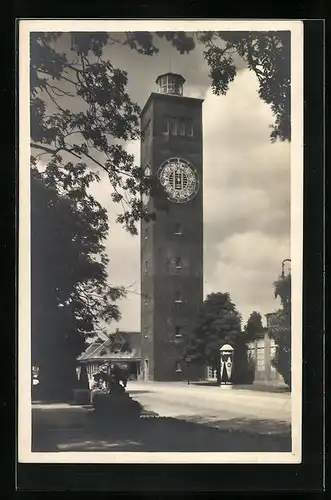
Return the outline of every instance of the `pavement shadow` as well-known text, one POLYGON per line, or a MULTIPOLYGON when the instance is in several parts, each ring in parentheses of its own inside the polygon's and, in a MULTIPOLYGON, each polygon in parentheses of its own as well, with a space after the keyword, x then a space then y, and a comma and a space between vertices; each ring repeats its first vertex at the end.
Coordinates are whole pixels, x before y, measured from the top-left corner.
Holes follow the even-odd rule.
MULTIPOLYGON (((278 386, 275 386, 263 384, 236 384, 232 386, 232 390, 242 390, 263 392, 274 393, 289 393, 291 392, 288 387, 282 385, 278 386)), ((208 387, 219 387, 219 385, 216 381, 213 380, 209 381, 196 381, 190 382, 190 385, 208 387)))
POLYGON ((289 452, 291 448, 290 434, 282 435, 261 435, 214 428, 191 421, 162 417, 148 416, 129 423, 117 422, 112 424, 107 420, 96 419, 94 412, 89 411, 84 425, 72 427, 63 427, 51 428, 46 426, 34 425, 32 436, 32 452, 81 452, 104 451, 149 452, 289 452))
POLYGON ((234 418, 220 419, 217 417, 202 417, 194 415, 186 416, 184 415, 177 418, 193 423, 206 425, 217 428, 221 430, 225 428, 229 430, 243 433, 247 433, 263 435, 272 435, 276 437, 285 438, 291 434, 291 425, 286 421, 261 419, 245 418, 234 418))

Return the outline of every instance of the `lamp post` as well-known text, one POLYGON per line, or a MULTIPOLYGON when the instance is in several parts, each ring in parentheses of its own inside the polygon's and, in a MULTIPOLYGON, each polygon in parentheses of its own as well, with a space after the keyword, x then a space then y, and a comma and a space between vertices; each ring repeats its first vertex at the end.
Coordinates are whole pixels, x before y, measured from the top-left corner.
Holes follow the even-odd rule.
POLYGON ((187 374, 186 372, 187 378, 187 384, 190 385, 190 364, 192 360, 190 356, 189 356, 185 358, 186 366, 186 370, 187 374))
POLYGON ((285 276, 284 272, 284 268, 285 262, 291 262, 291 259, 284 259, 282 262, 282 268, 281 277, 284 278, 285 276))

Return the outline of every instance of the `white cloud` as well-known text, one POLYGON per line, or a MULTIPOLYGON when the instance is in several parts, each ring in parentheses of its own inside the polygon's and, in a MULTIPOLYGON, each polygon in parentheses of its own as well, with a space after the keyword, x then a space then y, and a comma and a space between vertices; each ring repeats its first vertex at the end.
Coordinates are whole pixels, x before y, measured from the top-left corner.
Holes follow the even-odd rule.
POLYGON ((260 232, 256 231, 232 235, 217 246, 218 255, 212 279, 206 282, 205 293, 220 290, 229 292, 245 321, 254 309, 262 313, 270 312, 279 306, 278 302, 273 299, 273 283, 279 274, 282 258, 289 253, 289 245, 287 239, 279 240, 276 248, 273 239, 260 232))
POLYGON ((277 307, 273 297, 273 282, 279 274, 281 261, 289 255, 289 242, 290 148, 288 143, 270 144, 270 124, 274 121, 269 107, 259 99, 257 91, 257 81, 254 74, 245 69, 237 75, 226 96, 216 97, 208 90, 204 107, 204 216, 205 228, 204 235, 205 293, 220 291, 229 291, 245 322, 250 312, 255 309, 264 314, 277 307))

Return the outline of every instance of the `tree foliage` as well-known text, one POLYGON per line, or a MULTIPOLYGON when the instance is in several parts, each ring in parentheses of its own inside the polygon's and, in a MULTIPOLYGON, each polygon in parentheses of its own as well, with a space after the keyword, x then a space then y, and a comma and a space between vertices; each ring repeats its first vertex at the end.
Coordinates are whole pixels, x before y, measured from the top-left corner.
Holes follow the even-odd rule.
POLYGON ((275 340, 276 352, 272 364, 283 377, 286 384, 291 388, 291 274, 281 277, 274 283, 275 289, 275 298, 280 298, 281 302, 281 308, 271 316, 270 321, 269 335, 275 340))
POLYGON ((101 169, 106 172, 110 183, 112 200, 122 206, 116 220, 132 233, 136 234, 136 223, 141 217, 152 218, 153 214, 148 214, 141 201, 141 194, 149 192, 153 187, 143 176, 141 168, 135 165, 133 156, 126 152, 123 143, 140 138, 139 123, 140 107, 132 101, 126 89, 128 81, 127 73, 122 69, 114 67, 111 61, 102 55, 107 44, 121 44, 148 56, 158 54, 157 39, 166 39, 182 54, 190 53, 199 44, 203 46, 203 55, 208 64, 213 92, 218 95, 226 93, 237 72, 235 58, 237 54, 245 60, 248 68, 256 74, 259 84, 259 97, 270 106, 275 119, 271 133, 271 139, 290 140, 290 36, 288 32, 213 32, 170 32, 130 32, 116 38, 106 33, 71 33, 71 49, 63 53, 60 49, 61 38, 70 35, 65 33, 31 33, 31 48, 30 84, 31 94, 31 147, 35 157, 44 156, 45 162, 65 171, 67 161, 101 169))
MULTIPOLYGON (((208 65, 213 91, 216 95, 225 95, 229 88, 230 83, 236 78, 237 72, 235 59, 238 54, 246 62, 248 69, 254 72, 258 80, 259 88, 258 93, 260 98, 269 105, 274 117, 274 123, 270 124, 271 130, 270 137, 272 142, 279 140, 291 140, 291 117, 290 113, 291 105, 290 91, 291 87, 290 64, 290 31, 210 31, 192 33, 178 32, 157 32, 154 38, 150 32, 144 39, 145 45, 144 49, 146 54, 153 55, 159 52, 155 38, 160 37, 165 38, 174 45, 181 54, 189 53, 198 45, 203 45, 203 55, 208 65)), ((140 35, 135 33, 133 37, 140 35)))
POLYGON ((117 330, 113 333, 107 333, 107 341, 106 346, 107 352, 112 353, 130 353, 132 350, 130 339, 127 333, 117 330))
POLYGON ((229 83, 236 77, 236 68, 233 57, 236 52, 246 61, 248 69, 254 72, 258 80, 259 86, 259 97, 269 105, 275 118, 274 124, 272 124, 270 137, 273 142, 277 140, 290 140, 291 136, 290 97, 290 33, 281 31, 267 32, 226 32, 207 33, 198 35, 199 40, 205 40, 206 49, 204 54, 209 66, 213 90, 217 95, 226 93, 229 83), (221 47, 217 43, 220 39, 224 42, 221 47))
POLYGON ((68 385, 68 391, 75 378, 76 356, 84 349, 86 337, 94 334, 103 324, 120 318, 119 309, 115 302, 126 294, 123 289, 109 286, 107 282, 107 269, 108 259, 105 253, 104 240, 107 235, 108 225, 106 212, 92 197, 85 192, 85 177, 91 175, 82 166, 79 170, 76 166, 71 173, 72 181, 63 191, 57 175, 55 183, 49 168, 47 173, 40 173, 35 167, 31 171, 31 267, 32 356, 33 364, 40 367, 41 377, 50 394, 68 385))
MULTIPOLYGON (((56 170, 61 172, 61 179, 65 185, 73 167, 84 169, 88 166, 91 173, 101 169, 107 174, 110 183, 112 200, 122 207, 116 219, 131 233, 136 234, 135 222, 142 217, 149 217, 141 202, 141 192, 149 192, 149 186, 143 181, 141 169, 134 164, 134 157, 125 151, 124 142, 139 139, 139 106, 131 100, 126 90, 127 82, 127 73, 119 68, 115 68, 109 60, 101 58, 104 45, 111 42, 106 33, 72 33, 72 50, 62 53, 57 50, 57 44, 62 33, 31 33, 31 48, 30 85, 31 148, 35 159, 43 160, 46 165, 46 173, 50 168, 53 176, 56 170)), ((99 180, 95 175, 85 176, 86 188, 93 182, 99 180)))
MULTIPOLYGON (((145 36, 145 54, 153 55, 159 52, 155 38, 160 37, 165 38, 174 45, 181 54, 190 53, 198 44, 203 46, 203 55, 208 65, 213 91, 216 95, 225 95, 229 88, 230 83, 235 79, 237 72, 235 59, 238 54, 246 63, 248 69, 254 72, 258 80, 259 88, 258 93, 260 98, 269 105, 274 117, 274 123, 270 124, 271 130, 270 137, 272 142, 279 140, 291 140, 291 118, 290 111, 291 107, 290 46, 290 31, 209 31, 192 33, 176 32, 156 33, 154 38, 151 33, 145 36)), ((133 38, 140 34, 134 34, 133 38)))
POLYGON ((254 340, 258 334, 262 333, 264 329, 262 323, 262 318, 260 313, 256 311, 252 311, 250 315, 244 328, 244 332, 247 334, 247 338, 250 340, 254 340))
POLYGON ((195 327, 185 347, 184 354, 185 359, 189 358, 192 363, 200 363, 208 365, 217 370, 219 378, 220 360, 219 350, 224 343, 233 343, 236 337, 241 331, 241 317, 230 297, 229 293, 211 293, 205 300, 199 313, 195 327))

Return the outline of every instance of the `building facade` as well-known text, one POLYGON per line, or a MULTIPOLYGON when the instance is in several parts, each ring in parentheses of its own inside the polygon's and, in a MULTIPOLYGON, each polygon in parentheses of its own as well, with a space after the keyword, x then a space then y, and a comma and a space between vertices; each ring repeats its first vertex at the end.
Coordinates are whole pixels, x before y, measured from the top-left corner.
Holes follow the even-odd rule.
MULTIPOLYGON (((247 343, 247 356, 254 364, 254 383, 259 385, 280 386, 285 386, 284 380, 282 376, 275 368, 272 364, 276 351, 275 339, 269 337, 268 329, 270 328, 270 323, 273 313, 269 313, 265 315, 266 319, 266 328, 257 335, 255 339, 247 343)), ((213 367, 207 367, 206 372, 206 378, 211 381, 216 381, 217 376, 216 371, 211 368, 213 367)), ((234 370, 236 369, 234 364, 234 370)))
POLYGON ((280 386, 284 385, 284 381, 282 375, 278 373, 272 364, 272 360, 275 354, 276 347, 274 339, 269 338, 268 332, 260 335, 260 337, 248 344, 248 354, 254 362, 255 368, 254 383, 275 386, 280 386))
POLYGON ((148 211, 155 214, 155 220, 148 222, 141 220, 141 294, 142 372, 144 380, 168 381, 181 379, 185 377, 182 362, 181 341, 191 330, 198 310, 203 302, 203 200, 202 183, 203 169, 202 106, 203 100, 183 96, 184 77, 169 72, 157 78, 158 91, 150 95, 142 111, 141 118, 141 162, 145 176, 151 176, 156 183, 150 197, 142 197, 148 211))

